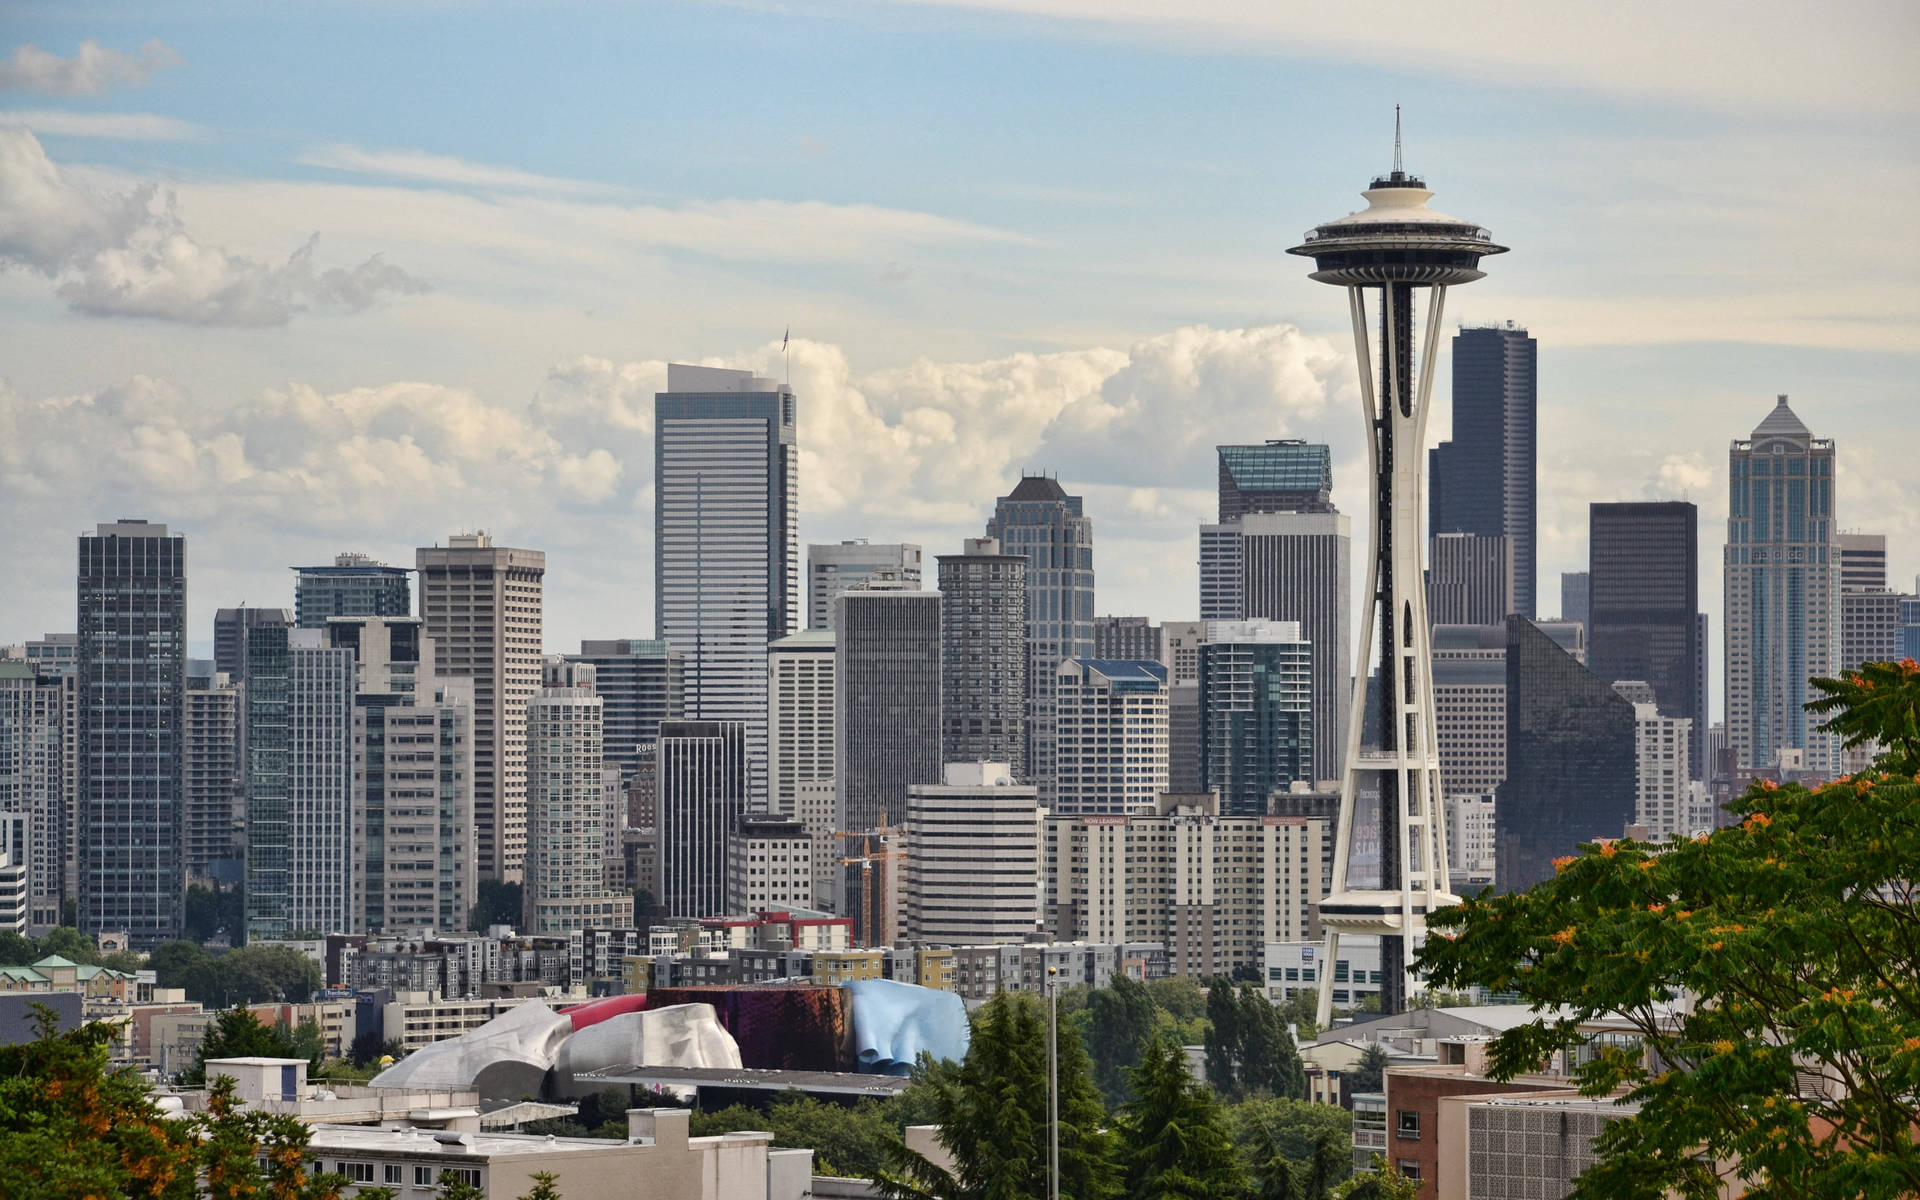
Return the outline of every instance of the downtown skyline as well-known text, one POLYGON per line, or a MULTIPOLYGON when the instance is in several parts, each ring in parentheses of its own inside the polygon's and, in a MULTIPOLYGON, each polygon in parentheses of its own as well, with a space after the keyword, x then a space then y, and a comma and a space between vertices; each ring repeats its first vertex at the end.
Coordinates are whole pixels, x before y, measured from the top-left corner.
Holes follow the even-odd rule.
MULTIPOLYGON (((1098 612, 1194 616, 1194 529, 1213 509, 1213 446, 1286 436, 1329 443, 1340 510, 1364 512, 1364 472, 1339 317, 1281 255, 1311 219, 1360 206, 1352 183, 1384 167, 1391 147, 1388 106, 1323 100, 1372 68, 1361 50, 1320 39, 1223 50, 1205 5, 1188 35, 1154 45, 1138 26, 883 5, 776 12, 678 4, 636 12, 581 6, 520 22, 558 40, 592 26, 612 40, 546 108, 488 128, 453 107, 507 65, 514 15, 432 13, 448 58, 328 109, 269 21, 210 22, 190 4, 108 20, 103 9, 22 10, 9 38, 67 58, 86 37, 137 60, 154 37, 176 58, 100 95, 49 94, 73 81, 12 69, 0 99, 0 175, 113 196, 152 181, 178 197, 179 234, 204 251, 247 256, 309 311, 227 313, 250 326, 119 312, 86 292, 99 258, 45 260, 57 218, 5 189, 0 474, 8 559, 26 567, 9 593, 9 639, 67 628, 72 596, 62 570, 74 532, 122 515, 169 523, 192 538, 189 642, 205 642, 215 607, 290 603, 285 567, 356 549, 389 564, 461 527, 550 552, 546 649, 652 633, 652 401, 671 358, 790 376, 799 401, 800 543, 867 537, 953 552, 1028 468, 1083 496, 1100 546, 1098 612), (755 81, 726 112, 677 101, 673 90, 741 54, 782 55, 795 95, 787 112, 755 81), (899 93, 908 60, 939 47, 953 67, 886 115, 834 79, 857 62, 877 63, 872 88, 899 93), (659 98, 595 112, 587 96, 612 82, 611 49, 645 36, 659 98), (364 311, 331 311, 279 266, 316 231, 313 264, 368 285, 364 311), (245 121, 231 116, 237 92, 269 67, 292 73, 245 121), (1236 148, 1202 113, 1256 131, 1236 148), (591 133, 632 153, 588 154, 591 133), (358 270, 375 254, 405 277, 358 270)), ((1702 561, 1714 562, 1725 534, 1725 452, 1782 392, 1839 451, 1840 527, 1887 533, 1895 588, 1920 569, 1920 486, 1910 469, 1913 272, 1886 273, 1912 246, 1867 243, 1881 204, 1912 171, 1912 87, 1872 82, 1731 105, 1712 71, 1677 85, 1657 58, 1612 83, 1575 68, 1554 88, 1510 62, 1407 80, 1408 164, 1518 248, 1495 282, 1462 295, 1447 324, 1514 319, 1540 339, 1540 611, 1552 616, 1560 571, 1585 569, 1588 502, 1687 498, 1701 506, 1702 561), (1855 230, 1815 261, 1782 249, 1796 222, 1839 220, 1855 230), (1749 162, 1785 159, 1802 169, 1754 176, 1749 162)), ((382 64, 423 34, 421 10, 307 16, 321 47, 382 64)), ((1868 62, 1843 23, 1808 52, 1815 67, 1868 62)), ((1783 45, 1789 22, 1765 12, 1727 62, 1783 45)), ((504 93, 529 98, 558 59, 542 41, 504 93)), ((1701 609, 1721 613, 1718 571, 1701 572, 1701 609)), ((1430 443, 1448 437, 1444 358, 1430 443)), ((1717 619, 1709 695, 1722 695, 1717 619)))

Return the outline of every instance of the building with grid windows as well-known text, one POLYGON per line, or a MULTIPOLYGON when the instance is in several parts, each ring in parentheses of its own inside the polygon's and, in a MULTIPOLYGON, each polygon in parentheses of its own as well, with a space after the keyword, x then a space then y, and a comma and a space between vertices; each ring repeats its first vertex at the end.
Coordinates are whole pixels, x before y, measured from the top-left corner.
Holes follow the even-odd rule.
POLYGON ((1507 614, 1516 610, 1517 598, 1514 569, 1514 539, 1507 535, 1491 536, 1457 533, 1435 534, 1430 540, 1427 591, 1429 620, 1435 624, 1489 625, 1502 622, 1507 614))
POLYGON ((1026 556, 1001 553, 999 543, 993 538, 968 538, 961 554, 937 556, 938 583, 942 596, 942 735, 944 756, 956 762, 988 761, 1006 763, 1014 779, 1026 780, 1028 674, 1026 556))
POLYGON ((1736 768, 1769 768, 1799 757, 1802 769, 1827 778, 1839 773, 1839 738, 1820 730, 1821 719, 1803 708, 1815 695, 1808 680, 1835 674, 1841 654, 1840 566, 1835 545, 1835 443, 1813 437, 1782 396, 1748 439, 1735 440, 1730 446, 1730 505, 1723 571, 1726 612, 1726 728, 1736 768))
POLYGON ((836 812, 840 831, 864 832, 901 819, 910 786, 938 781, 941 771, 942 595, 886 581, 874 581, 842 593, 835 601, 834 736, 836 812))
POLYGON ((725 910, 728 839, 740 817, 748 811, 745 722, 663 721, 656 756, 659 905, 664 916, 694 918, 717 915, 725 910))
POLYGON ((1203 769, 1201 788, 1219 793, 1223 812, 1233 816, 1258 815, 1268 812, 1268 797, 1298 781, 1314 782, 1314 733, 1312 708, 1313 646, 1303 638, 1299 624, 1291 621, 1213 622, 1201 651, 1199 691, 1203 769))
POLYGON ((301 627, 320 628, 332 617, 407 617, 413 615, 409 568, 387 566, 359 553, 343 553, 336 556, 333 565, 291 568, 296 572, 294 620, 301 627))
POLYGON ((758 815, 742 816, 730 836, 727 860, 726 913, 733 916, 779 910, 813 908, 812 844, 804 826, 796 820, 758 815))
POLYGON ((1641 681, 1620 681, 1614 689, 1633 703, 1635 720, 1636 801, 1634 823, 1644 828, 1650 840, 1660 842, 1691 833, 1693 816, 1689 769, 1692 721, 1688 718, 1663 716, 1653 699, 1653 688, 1641 681))
POLYGON ((920 545, 908 543, 870 543, 865 539, 852 539, 837 543, 809 544, 807 548, 807 629, 832 630, 834 598, 846 590, 882 578, 903 582, 913 588, 921 587, 923 554, 920 545))
POLYGON ((1294 439, 1278 439, 1255 445, 1218 445, 1218 522, 1224 524, 1235 522, 1250 513, 1290 512, 1327 513, 1335 511, 1331 503, 1332 472, 1330 446, 1294 439))
POLYGON ((78 538, 76 674, 78 717, 78 769, 77 792, 79 928, 88 935, 125 931, 133 948, 146 949, 181 936, 184 917, 183 731, 186 682, 186 540, 161 525, 130 519, 102 525, 78 538))
MULTIPOLYGON (((1588 663, 1597 675, 1609 680, 1639 680, 1650 684, 1658 710, 1665 716, 1688 719, 1694 729, 1705 728, 1706 702, 1705 618, 1698 603, 1697 507, 1688 501, 1593 504, 1590 508, 1588 663)), ((1705 779, 1704 747, 1697 747, 1688 765, 1689 779, 1705 779)))
POLYGON ((1059 815, 1123 814, 1141 806, 1153 804, 1168 785, 1168 701, 1167 668, 1158 661, 1069 659, 1058 665, 1053 687, 1056 758, 1054 799, 1047 809, 1059 815))
POLYGON ((657 639, 582 640, 580 653, 566 656, 568 661, 593 665, 596 691, 603 703, 605 760, 619 765, 624 778, 632 779, 642 761, 653 753, 661 721, 682 719, 684 712, 684 658, 677 649, 657 639))
POLYGON ((1039 865, 1037 789, 1014 782, 1007 763, 946 763, 943 782, 909 788, 905 817, 905 936, 919 943, 974 944, 1021 942, 1038 928, 1039 865))
POLYGON ((745 729, 749 794, 756 809, 765 807, 767 780, 767 646, 797 630, 800 622, 796 399, 788 386, 744 371, 670 364, 667 389, 655 399, 655 577, 657 634, 685 658, 684 714, 689 721, 740 722, 745 729))
POLYGON ((1431 635, 1437 747, 1440 755, 1442 789, 1446 796, 1470 796, 1494 792, 1506 777, 1506 637, 1504 625, 1435 625, 1431 635))
POLYGON ((633 925, 633 897, 630 891, 615 892, 607 886, 608 849, 605 836, 610 800, 603 782, 603 703, 595 691, 593 665, 552 657, 545 665, 542 688, 527 706, 528 841, 524 882, 524 923, 529 935, 562 934, 581 929, 628 928, 633 925))
POLYGON ((1431 534, 1459 533, 1512 538, 1516 613, 1536 617, 1537 531, 1537 343, 1525 329, 1507 324, 1461 328, 1452 342, 1452 438, 1429 451, 1429 512, 1431 534))
POLYGON ((186 872, 192 879, 228 876, 240 855, 245 814, 241 730, 242 691, 225 673, 215 672, 209 677, 192 679, 185 697, 185 723, 183 745, 183 813, 186 872))
POLYGON ((1046 820, 1042 846, 1045 919, 1056 937, 1064 941, 1160 943, 1166 945, 1171 973, 1199 978, 1229 975, 1236 967, 1259 967, 1266 943, 1317 938, 1322 934, 1313 906, 1326 892, 1331 878, 1332 830, 1327 818, 1222 815, 1212 794, 1184 795, 1163 792, 1146 807, 1124 815, 1052 815, 1046 820))
POLYGON ((835 675, 837 655, 836 636, 831 630, 811 629, 772 642, 768 648, 768 781, 769 813, 800 820, 802 811, 800 796, 803 785, 822 783, 831 786, 835 771, 835 675))
POLYGON ((1046 476, 1025 476, 1008 495, 999 498, 985 535, 998 541, 1001 553, 1026 558, 1027 748, 1022 760, 1026 768, 1022 778, 1039 786, 1042 803, 1051 803, 1054 771, 1052 732, 1054 674, 1064 659, 1092 657, 1095 612, 1092 520, 1085 515, 1082 497, 1068 495, 1057 480, 1046 476))
POLYGON ((477 870, 481 879, 518 879, 525 850, 525 725, 528 703, 541 686, 545 552, 495 546, 491 537, 483 532, 450 536, 447 545, 417 549, 424 635, 432 640, 436 677, 471 679, 473 695, 473 772, 477 870))
POLYGON ((25 925, 37 930, 60 926, 66 873, 63 852, 69 802, 67 766, 70 736, 66 713, 73 690, 70 668, 59 672, 26 658, 0 660, 0 814, 10 814, 18 820, 12 862, 26 876, 25 925))

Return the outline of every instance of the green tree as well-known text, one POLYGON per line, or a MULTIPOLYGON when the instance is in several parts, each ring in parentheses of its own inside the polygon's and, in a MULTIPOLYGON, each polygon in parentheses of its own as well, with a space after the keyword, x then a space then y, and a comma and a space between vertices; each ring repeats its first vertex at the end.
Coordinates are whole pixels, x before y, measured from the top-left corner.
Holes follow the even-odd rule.
POLYGON ((1348 1096, 1364 1093, 1377 1093, 1383 1090, 1385 1069, 1390 1065, 1391 1059, 1385 1049, 1377 1043, 1369 1043, 1354 1066, 1343 1074, 1343 1091, 1348 1096))
POLYGON ((317 1071, 326 1056, 326 1046, 323 1032, 315 1018, 302 1018, 295 1027, 290 1030, 283 1024, 276 1030, 289 1049, 289 1056, 308 1059, 310 1072, 317 1071))
POLYGON ((206 1083, 205 1064, 208 1060, 244 1057, 298 1057, 291 1044, 280 1030, 266 1026, 248 1009, 238 1006, 220 1012, 208 1026, 204 1034, 193 1066, 182 1072, 182 1082, 194 1086, 206 1083))
POLYGON ((338 1174, 309 1174, 304 1151, 311 1137, 307 1126, 296 1117, 246 1108, 235 1100, 233 1080, 221 1076, 210 1086, 207 1111, 193 1120, 200 1142, 198 1154, 205 1200, 250 1200, 267 1195, 279 1200, 338 1200, 347 1180, 338 1174))
POLYGON ((487 1200, 485 1192, 478 1186, 468 1183, 452 1170, 443 1170, 438 1179, 438 1200, 487 1200))
POLYGON ((213 962, 213 956, 195 941, 176 940, 164 943, 154 949, 149 956, 148 965, 155 972, 157 985, 164 988, 187 988, 189 978, 213 962))
POLYGON ((1241 984, 1238 1001, 1240 1036, 1240 1084, 1244 1091, 1300 1099, 1306 1096, 1306 1080, 1303 1063, 1281 1013, 1256 984, 1241 984))
POLYGON ((1208 981, 1206 1003, 1207 1030, 1204 1045, 1206 1079, 1222 1098, 1232 1098, 1238 1096, 1238 1077, 1240 1037, 1240 1011, 1236 991, 1227 979, 1216 977, 1208 981))
POLYGON ((528 1192, 523 1194, 518 1200, 562 1200, 562 1196, 556 1185, 556 1176, 548 1172, 535 1172, 532 1176, 535 1186, 528 1192))
POLYGON ((207 942, 224 932, 236 940, 244 925, 244 892, 238 887, 221 889, 195 883, 187 889, 185 900, 185 935, 194 942, 207 942))
POLYGON ((1155 1004, 1178 1022, 1198 1021, 1206 1016, 1206 994, 1198 983, 1186 976, 1169 976, 1148 982, 1146 986, 1155 1004))
POLYGON ((29 965, 40 957, 37 944, 31 939, 11 929, 0 929, 0 966, 24 966, 29 965))
POLYGON ((492 925, 519 926, 523 918, 523 893, 521 884, 494 879, 483 879, 478 883, 477 900, 469 915, 469 930, 483 931, 492 925))
POLYGON ((86 965, 98 964, 100 951, 93 940, 72 927, 63 925, 55 928, 38 940, 38 957, 58 955, 76 963, 86 965))
MULTIPOLYGON (((1038 1200, 1048 1194, 1049 1160, 1047 1014, 1040 1000, 1031 994, 999 992, 978 1011, 967 1057, 950 1075, 937 1081, 934 1106, 942 1144, 953 1157, 955 1171, 949 1173, 897 1142, 889 1146, 890 1169, 875 1180, 883 1195, 899 1198, 954 1200, 1038 1200)), ((1098 1200, 1119 1195, 1112 1135, 1103 1128, 1105 1114, 1085 1050, 1073 1027, 1066 1026, 1058 1038, 1059 1151, 1061 1194, 1079 1200, 1098 1200)))
POLYGON ((1225 1106, 1222 1115, 1242 1164, 1264 1188, 1279 1173, 1272 1168, 1276 1159, 1289 1164, 1302 1195, 1309 1195, 1308 1182, 1314 1172, 1316 1160, 1325 1153, 1322 1190, 1344 1177, 1351 1162, 1351 1116, 1340 1107, 1287 1098, 1255 1097, 1225 1106))
POLYGON ((1376 1154, 1369 1172, 1354 1177, 1334 1188, 1330 1194, 1333 1200, 1415 1200, 1421 1190, 1418 1181, 1402 1176, 1395 1167, 1376 1154))
POLYGON ((1117 976, 1109 987, 1092 991, 1088 998, 1084 1028, 1087 1049, 1093 1064, 1094 1078, 1110 1108, 1119 1108, 1131 1095, 1127 1071, 1140 1064, 1142 1054, 1160 1026, 1160 1013, 1144 983, 1125 976, 1117 976))
POLYGON ((1221 1117, 1220 1104, 1210 1089, 1194 1081, 1188 1073, 1184 1050, 1170 1041, 1154 1041, 1142 1048, 1140 1065, 1126 1070, 1132 1098, 1119 1121, 1126 1195, 1137 1200, 1203 1200, 1238 1195, 1247 1187, 1247 1178, 1221 1117))
POLYGON ((1599 1160, 1575 1184, 1576 1197, 1706 1197, 1719 1187, 1710 1162, 1738 1162, 1735 1190, 1753 1198, 1920 1194, 1920 913, 1915 904, 1920 875, 1920 664, 1907 660, 1813 681, 1824 697, 1811 704, 1850 745, 1884 746, 1873 770, 1812 789, 1760 782, 1728 807, 1740 824, 1656 848, 1621 840, 1556 861, 1557 874, 1521 894, 1479 896, 1428 917, 1433 931, 1419 963, 1435 987, 1479 985, 1518 996, 1543 1014, 1494 1042, 1489 1073, 1507 1080, 1578 1040, 1580 1023, 1606 1014, 1624 1023, 1641 1044, 1594 1046, 1575 1076, 1584 1095, 1624 1095, 1638 1110, 1611 1122, 1598 1141, 1599 1160))
POLYGON ((1296 1028, 1299 1039, 1310 1040, 1318 1036, 1320 1031, 1317 1021, 1317 995, 1313 989, 1302 989, 1293 991, 1278 1007, 1282 1020, 1291 1024, 1296 1028))

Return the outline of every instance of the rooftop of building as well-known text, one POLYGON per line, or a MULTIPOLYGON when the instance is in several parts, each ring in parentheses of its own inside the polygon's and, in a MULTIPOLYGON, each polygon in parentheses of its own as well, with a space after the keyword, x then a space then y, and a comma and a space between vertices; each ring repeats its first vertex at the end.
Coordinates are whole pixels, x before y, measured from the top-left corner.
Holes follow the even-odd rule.
MULTIPOLYGON (((633 1143, 601 1138, 566 1138, 532 1134, 451 1132, 416 1128, 401 1129, 340 1125, 313 1125, 309 1151, 342 1152, 356 1151, 387 1155, 414 1151, 439 1157, 451 1158, 457 1155, 490 1159, 523 1156, 601 1152, 622 1148, 633 1143)), ((771 1141, 773 1134, 742 1132, 723 1136, 729 1142, 771 1141)), ((720 1142, 723 1138, 693 1138, 691 1143, 720 1142)))
POLYGON ((1164 686, 1168 678, 1168 669, 1163 663, 1152 660, 1112 659, 1084 658, 1070 661, 1084 672, 1096 672, 1118 687, 1151 687, 1164 686))
POLYGON ((1216 447, 1220 464, 1238 488, 1249 491, 1315 491, 1329 489, 1332 484, 1330 447, 1324 444, 1293 440, 1274 440, 1258 445, 1220 445, 1216 447))
POLYGON ((1043 475, 1024 476, 1012 491, 1002 499, 1015 502, 1029 502, 1065 501, 1070 498, 1056 478, 1043 475))
POLYGON ((1811 432, 1790 408, 1787 394, 1780 394, 1773 409, 1753 431, 1753 440, 1765 437, 1811 438, 1811 432))

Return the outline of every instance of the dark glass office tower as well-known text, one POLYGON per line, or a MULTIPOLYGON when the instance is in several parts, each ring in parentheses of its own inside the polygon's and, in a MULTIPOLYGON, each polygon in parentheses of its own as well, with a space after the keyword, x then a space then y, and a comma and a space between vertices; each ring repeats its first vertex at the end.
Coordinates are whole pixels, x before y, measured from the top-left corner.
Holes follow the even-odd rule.
POLYGON ((1302 636, 1298 622, 1218 622, 1210 628, 1208 641, 1200 648, 1201 678, 1200 682, 1203 778, 1199 787, 1218 791, 1223 815, 1265 816, 1269 794, 1287 789, 1293 782, 1314 780, 1313 646, 1302 636))
POLYGON ((995 539, 964 539, 963 553, 937 556, 938 583, 941 594, 942 714, 943 758, 955 762, 1005 762, 1016 780, 1027 779, 1027 558, 1002 553, 995 539))
POLYGON ((1552 859, 1575 853, 1578 843, 1619 836, 1635 817, 1637 790, 1636 723, 1634 706, 1529 620, 1512 615, 1506 619, 1507 778, 1499 789, 1496 811, 1496 885, 1505 890, 1521 890, 1554 874, 1552 859))
POLYGON ((1218 523, 1227 524, 1254 512, 1297 512, 1326 513, 1335 511, 1331 501, 1331 459, 1328 445, 1295 440, 1270 440, 1260 445, 1218 445, 1218 523))
POLYGON ((1432 534, 1459 533, 1513 537, 1517 614, 1536 617, 1537 531, 1537 343, 1525 330, 1509 324, 1460 330, 1452 344, 1452 438, 1429 452, 1429 508, 1432 534))
POLYGON ((298 627, 323 628, 330 617, 406 617, 412 615, 410 569, 385 565, 359 553, 338 554, 332 566, 296 567, 295 620, 298 627))
POLYGON ((1038 784, 1043 803, 1052 800, 1053 768, 1052 744, 1054 675, 1063 659, 1093 656, 1095 607, 1091 519, 1085 515, 1081 497, 1068 495, 1056 479, 1029 475, 998 502, 985 534, 999 541, 1002 554, 1026 556, 1028 674, 1027 678, 1028 776, 1024 781, 1038 784))
POLYGON ((1660 715, 1693 720, 1689 770, 1691 779, 1703 779, 1706 697, 1698 684, 1704 673, 1698 593, 1698 508, 1688 501, 1596 504, 1590 507, 1588 664, 1604 681, 1642 680, 1652 686, 1660 715))
POLYGON ((183 731, 186 682, 186 557, 184 536, 170 535, 166 526, 126 518, 79 537, 78 548, 79 920, 84 934, 125 931, 133 948, 149 948, 182 935, 184 911, 183 731))
POLYGON ((285 627, 293 623, 293 612, 283 608, 242 607, 217 609, 215 616, 214 641, 215 645, 214 670, 228 674, 234 682, 244 682, 247 671, 249 639, 255 630, 285 627))
POLYGON ((891 825, 904 821, 908 787, 942 781, 942 593, 907 589, 904 584, 875 582, 843 592, 834 600, 833 625, 836 634, 835 693, 835 760, 837 829, 860 833, 880 827, 883 812, 891 825))
POLYGON ((747 778, 744 723, 736 721, 666 721, 661 724, 656 756, 659 901, 667 917, 696 917, 723 914, 725 904, 727 839, 736 822, 747 810, 747 778))
POLYGON ((596 692, 603 702, 603 753, 606 761, 620 763, 625 778, 631 779, 642 761, 654 754, 661 722, 683 719, 683 656, 666 642, 656 640, 614 639, 582 641, 580 654, 564 656, 570 662, 591 664, 596 670, 596 692))

